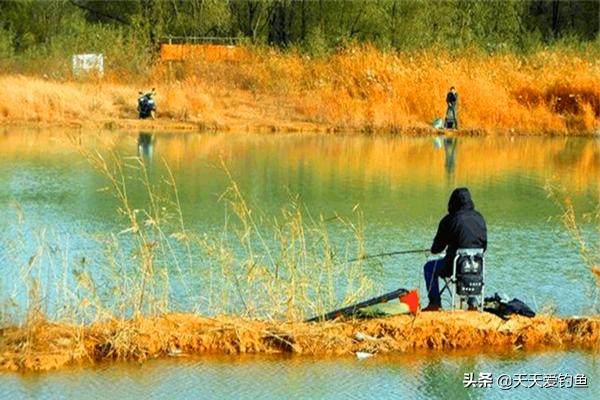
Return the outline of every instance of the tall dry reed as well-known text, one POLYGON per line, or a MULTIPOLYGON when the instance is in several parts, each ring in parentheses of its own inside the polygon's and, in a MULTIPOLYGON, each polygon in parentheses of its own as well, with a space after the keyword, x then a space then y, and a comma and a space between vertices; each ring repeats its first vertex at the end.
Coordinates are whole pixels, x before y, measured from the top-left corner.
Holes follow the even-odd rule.
POLYGON ((349 262, 345 260, 363 255, 364 248, 361 217, 357 210, 357 223, 340 218, 328 223, 322 216, 313 217, 296 196, 290 196, 290 203, 276 215, 266 215, 246 198, 224 163, 217 169, 229 177, 229 185, 221 197, 226 217, 221 231, 208 233, 189 228, 185 222, 174 177, 167 164, 165 176, 155 176, 149 171, 144 159, 139 157, 123 157, 111 150, 102 152, 81 145, 77 136, 70 141, 107 183, 100 189, 113 197, 121 227, 116 231, 100 233, 91 239, 90 250, 83 255, 71 256, 68 241, 57 240, 56 233, 36 232, 29 229, 19 233, 9 245, 16 260, 23 260, 22 254, 32 254, 27 261, 19 261, 18 273, 7 280, 0 308, 0 324, 19 323, 31 324, 45 318, 69 322, 88 323, 99 320, 161 315, 173 311, 185 311, 211 315, 225 314, 256 318, 299 320, 360 299, 372 294, 382 286, 373 270, 363 261, 349 262), (343 239, 333 243, 330 237, 330 229, 342 230, 343 239))
POLYGON ((570 236, 573 246, 578 252, 585 268, 591 273, 587 274, 592 281, 590 297, 592 299, 591 306, 597 313, 600 308, 600 188, 597 188, 597 195, 593 210, 588 213, 583 213, 579 212, 574 205, 569 191, 563 185, 548 182, 545 188, 549 196, 554 199, 556 203, 562 212, 561 217, 563 224, 570 236))

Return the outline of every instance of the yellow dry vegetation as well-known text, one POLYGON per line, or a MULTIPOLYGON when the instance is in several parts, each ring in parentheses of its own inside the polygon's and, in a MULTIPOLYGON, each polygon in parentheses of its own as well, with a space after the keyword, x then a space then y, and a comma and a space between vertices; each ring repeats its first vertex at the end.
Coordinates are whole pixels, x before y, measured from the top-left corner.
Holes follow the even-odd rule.
POLYGON ((134 124, 137 91, 157 87, 160 120, 186 124, 187 128, 277 131, 297 131, 430 132, 431 121, 445 114, 445 95, 450 86, 456 86, 460 95, 459 116, 462 129, 477 133, 556 134, 593 134, 600 124, 600 65, 593 57, 561 50, 546 50, 525 56, 506 54, 482 55, 475 52, 459 56, 431 50, 409 53, 384 52, 368 46, 356 46, 328 56, 313 58, 298 52, 279 52, 272 49, 244 49, 231 59, 192 57, 180 62, 158 62, 147 77, 126 79, 109 71, 104 79, 84 82, 47 80, 42 77, 0 76, 0 84, 4 90, 0 103, 0 122, 39 122, 61 124, 112 124, 125 127, 138 127, 134 124))
POLYGON ((491 314, 461 311, 450 313, 439 312, 421 313, 416 316, 398 316, 386 319, 354 320, 314 323, 247 320, 234 317, 218 317, 212 318, 190 314, 168 314, 156 317, 142 317, 125 320, 98 321, 88 326, 80 326, 51 322, 38 318, 21 327, 5 327, 0 334, 0 370, 37 371, 54 369, 73 364, 90 364, 112 360, 143 361, 159 357, 209 354, 280 353, 321 356, 338 356, 362 352, 389 354, 422 350, 434 351, 463 349, 484 351, 504 351, 513 349, 574 348, 597 349, 600 342, 600 321, 597 317, 579 318, 560 318, 548 316, 538 316, 532 319, 515 316, 505 321, 491 314))

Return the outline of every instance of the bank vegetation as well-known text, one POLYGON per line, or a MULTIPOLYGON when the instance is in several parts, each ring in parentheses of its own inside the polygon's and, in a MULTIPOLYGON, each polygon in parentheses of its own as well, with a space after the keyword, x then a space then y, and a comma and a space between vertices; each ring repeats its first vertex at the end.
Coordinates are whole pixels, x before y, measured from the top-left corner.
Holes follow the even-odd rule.
POLYGON ((81 81, 68 78, 54 79, 46 76, 0 75, 4 94, 0 99, 0 122, 15 123, 136 128, 255 131, 327 131, 380 133, 432 133, 431 122, 445 115, 445 93, 452 84, 459 89, 459 115, 461 128, 471 133, 587 135, 597 134, 600 122, 600 65, 593 50, 581 53, 565 49, 544 49, 526 56, 507 54, 486 55, 473 50, 457 55, 440 50, 428 50, 406 53, 387 51, 360 45, 315 59, 299 52, 262 48, 245 49, 236 60, 216 60, 192 59, 175 65, 157 62, 144 79, 108 73, 104 78, 81 81), (158 121, 140 121, 136 119, 137 90, 157 89, 158 121))
POLYGON ((5 91, 0 98, 0 122, 159 129, 293 131, 329 131, 431 133, 431 122, 445 114, 445 95, 450 86, 458 88, 460 127, 469 133, 551 134, 596 135, 600 124, 599 5, 594 1, 393 1, 213 1, 160 2, 150 1, 101 2, 88 0, 55 0, 43 2, 23 0, 0 3, 0 83, 5 91), (161 45, 174 40, 196 46, 235 43, 235 57, 190 56, 176 61, 161 58, 161 45), (74 76, 71 66, 72 54, 101 53, 104 57, 104 76, 74 76), (159 121, 136 121, 136 92, 156 87, 159 121))

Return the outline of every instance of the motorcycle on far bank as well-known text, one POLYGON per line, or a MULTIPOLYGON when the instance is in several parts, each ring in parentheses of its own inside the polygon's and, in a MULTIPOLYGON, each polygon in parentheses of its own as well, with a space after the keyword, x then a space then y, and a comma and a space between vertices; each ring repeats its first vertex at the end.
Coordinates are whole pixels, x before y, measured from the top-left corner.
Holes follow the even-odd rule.
POLYGON ((144 94, 143 92, 138 92, 138 105, 137 109, 138 113, 140 119, 144 119, 150 117, 155 120, 156 114, 156 104, 154 98, 156 94, 154 87, 151 91, 144 94))

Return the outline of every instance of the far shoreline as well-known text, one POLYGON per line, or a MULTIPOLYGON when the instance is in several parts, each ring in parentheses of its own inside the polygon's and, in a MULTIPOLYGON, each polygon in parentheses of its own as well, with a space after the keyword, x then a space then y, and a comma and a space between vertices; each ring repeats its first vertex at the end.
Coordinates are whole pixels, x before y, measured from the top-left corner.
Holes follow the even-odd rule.
POLYGON ((408 59, 401 54, 383 52, 369 47, 357 47, 350 51, 315 59, 287 53, 250 51, 240 60, 188 60, 178 66, 179 74, 173 74, 168 63, 157 61, 143 75, 107 73, 102 78, 57 77, 36 74, 0 73, 0 84, 5 94, 0 99, 0 124, 106 129, 162 131, 288 133, 295 132, 422 136, 444 133, 433 127, 433 122, 444 118, 447 110, 445 99, 447 85, 455 86, 459 94, 457 113, 459 131, 447 131, 460 136, 576 136, 591 137, 600 135, 600 92, 597 62, 591 62, 587 53, 575 54, 559 51, 534 53, 520 58, 509 55, 490 55, 483 58, 424 52, 415 53, 408 59), (138 95, 155 88, 157 120, 139 120, 137 110, 138 95), (458 68, 448 75, 442 65, 454 65, 458 68))
POLYGON ((332 125, 312 123, 290 123, 283 121, 279 124, 266 124, 249 119, 237 121, 231 124, 208 123, 201 121, 183 121, 163 119, 159 116, 156 120, 124 118, 117 119, 111 118, 92 120, 81 120, 77 119, 53 122, 45 121, 4 121, 0 123, 3 128, 44 129, 97 129, 103 131, 124 131, 128 132, 147 131, 157 134, 168 133, 227 133, 274 134, 288 134, 292 133, 305 134, 343 134, 373 136, 394 136, 417 137, 440 136, 475 137, 497 136, 502 137, 570 137, 593 138, 600 137, 600 126, 595 130, 587 132, 575 131, 562 132, 528 131, 507 130, 499 128, 493 131, 481 128, 451 129, 437 129, 426 125, 394 127, 371 127, 359 126, 343 127, 332 125))

